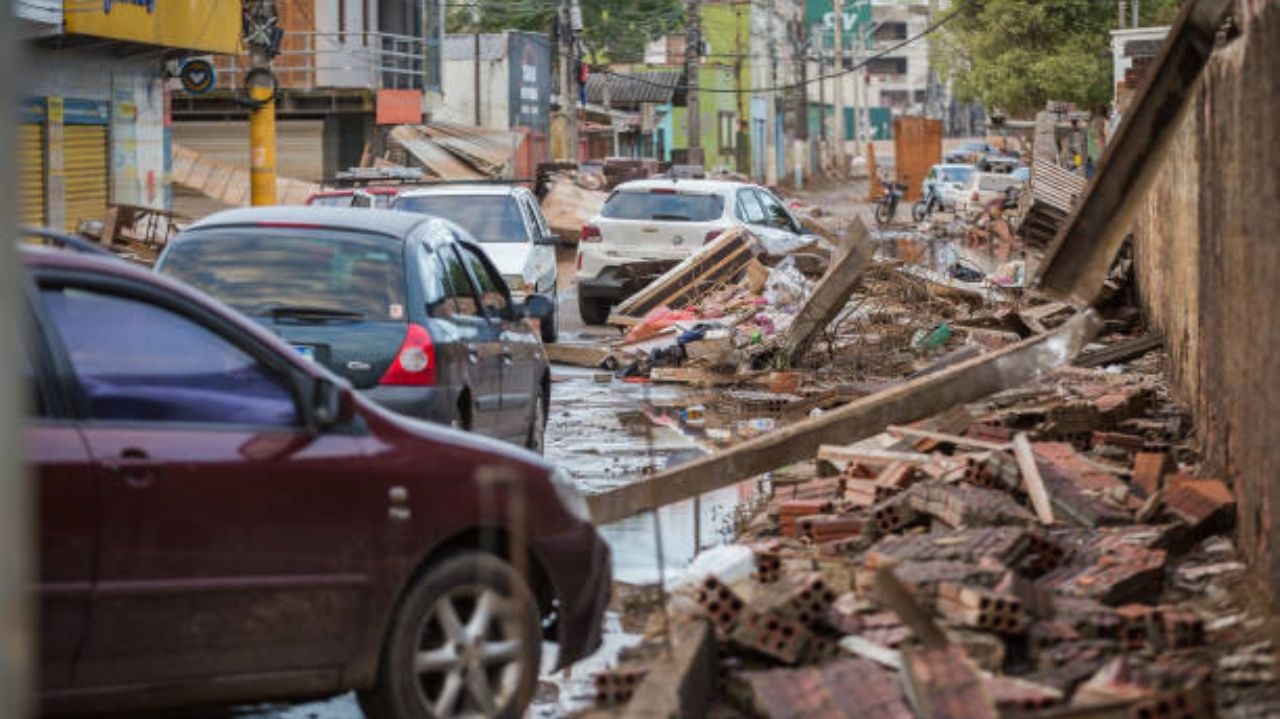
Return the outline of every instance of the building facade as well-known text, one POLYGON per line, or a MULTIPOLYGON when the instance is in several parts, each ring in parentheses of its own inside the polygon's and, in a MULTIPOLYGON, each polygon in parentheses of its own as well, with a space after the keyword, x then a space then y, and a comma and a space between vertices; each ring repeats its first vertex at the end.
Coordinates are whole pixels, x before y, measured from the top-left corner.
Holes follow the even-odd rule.
POLYGON ((103 219, 109 204, 168 211, 170 207, 170 78, 183 58, 194 54, 235 53, 240 47, 241 7, 239 0, 210 0, 202 3, 155 1, 142 2, 87 3, 75 1, 22 0, 13 4, 13 13, 27 47, 28 64, 23 73, 26 83, 19 114, 21 213, 23 222, 75 231, 83 222, 103 219))

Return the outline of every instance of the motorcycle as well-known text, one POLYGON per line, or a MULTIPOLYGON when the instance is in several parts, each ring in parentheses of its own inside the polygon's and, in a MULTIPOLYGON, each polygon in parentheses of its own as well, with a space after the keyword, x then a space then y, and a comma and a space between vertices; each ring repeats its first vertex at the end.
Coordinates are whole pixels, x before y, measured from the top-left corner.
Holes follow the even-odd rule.
POLYGON ((942 205, 940 199, 937 195, 936 187, 930 183, 926 188, 924 197, 913 205, 912 210, 913 219, 918 223, 926 220, 934 212, 941 209, 942 205))
POLYGON ((908 188, 907 184, 882 181, 884 192, 880 198, 876 201, 875 216, 877 223, 884 225, 892 222, 896 213, 897 207, 903 195, 908 188))

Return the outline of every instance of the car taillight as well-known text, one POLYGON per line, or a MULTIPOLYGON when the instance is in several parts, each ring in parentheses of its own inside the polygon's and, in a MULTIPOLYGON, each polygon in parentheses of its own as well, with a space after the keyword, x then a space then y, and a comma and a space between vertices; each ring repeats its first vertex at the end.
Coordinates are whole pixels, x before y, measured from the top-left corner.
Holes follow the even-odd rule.
POLYGON ((420 325, 411 323, 407 327, 406 336, 393 361, 378 383, 384 385, 433 386, 436 382, 436 359, 434 346, 427 330, 420 325))
POLYGON ((602 241, 602 235, 598 227, 588 224, 582 226, 579 239, 580 242, 598 242, 602 241))
POLYGON ((707 244, 711 242, 721 235, 726 230, 713 230, 706 233, 703 244, 707 244))
POLYGON ((583 253, 578 251, 577 256, 576 268, 579 272, 582 268, 583 262, 583 253))

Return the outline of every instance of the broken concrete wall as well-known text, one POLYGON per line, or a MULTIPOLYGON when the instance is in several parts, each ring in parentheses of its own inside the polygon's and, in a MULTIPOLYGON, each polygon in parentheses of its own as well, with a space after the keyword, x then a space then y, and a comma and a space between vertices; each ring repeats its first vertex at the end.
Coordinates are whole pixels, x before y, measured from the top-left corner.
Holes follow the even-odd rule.
POLYGON ((1164 332, 1171 355, 1171 375, 1176 393, 1195 411, 1210 470, 1231 477, 1238 497, 1238 541, 1278 605, 1280 599, 1280 455, 1275 442, 1280 433, 1280 315, 1275 306, 1280 278, 1280 206, 1275 202, 1280 193, 1280 144, 1276 140, 1275 118, 1280 114, 1280 5, 1264 0, 1240 0, 1236 19, 1242 35, 1215 52, 1163 161, 1164 165, 1135 227, 1138 278, 1144 303, 1154 323, 1164 332))

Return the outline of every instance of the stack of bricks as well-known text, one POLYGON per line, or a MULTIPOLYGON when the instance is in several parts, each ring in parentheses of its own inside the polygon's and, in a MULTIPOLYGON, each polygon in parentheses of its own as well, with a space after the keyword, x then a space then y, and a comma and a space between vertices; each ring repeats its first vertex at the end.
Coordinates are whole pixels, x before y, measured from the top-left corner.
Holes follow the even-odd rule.
POLYGON ((1133 511, 1140 507, 1140 502, 1132 497, 1127 485, 1110 473, 1097 469, 1080 455, 1072 446, 1060 443, 1038 442, 1033 444, 1036 461, 1054 507, 1075 523, 1088 527, 1110 524, 1122 524, 1132 521, 1133 511))
POLYGON ((831 500, 815 499, 786 500, 778 504, 779 528, 783 536, 796 536, 796 524, 798 519, 803 516, 831 513, 834 511, 834 504, 831 500))
POLYGON ((936 605, 937 611, 944 617, 962 626, 1004 634, 1019 634, 1026 628, 1027 618, 1020 601, 1016 597, 949 582, 943 582, 938 585, 936 605))
POLYGON ((782 570, 782 556, 772 545, 753 546, 753 553, 755 564, 754 579, 760 584, 770 584, 780 579, 782 570))
POLYGON ((593 676, 595 692, 595 703, 597 707, 604 708, 614 707, 628 702, 632 697, 636 688, 648 673, 648 667, 624 668, 598 671, 593 676))
POLYGON ((911 462, 895 461, 887 465, 876 477, 874 487, 876 501, 882 501, 901 492, 915 482, 918 476, 917 465, 911 462))
POLYGON ((897 532, 917 522, 921 517, 909 506, 907 493, 902 493, 879 503, 871 509, 874 522, 874 534, 878 536, 897 532))
POLYGON ((1034 516, 1006 493, 965 484, 950 484, 934 482, 916 484, 903 494, 912 510, 918 513, 929 515, 954 528, 999 525, 1029 524, 1034 522, 1034 516))
POLYGON ((1044 576, 1040 581, 1057 593, 1063 595, 1096 599, 1106 604, 1117 605, 1151 596, 1159 591, 1162 585, 1166 554, 1165 550, 1127 546, 1099 557, 1096 562, 1083 567, 1065 566, 1044 576))

